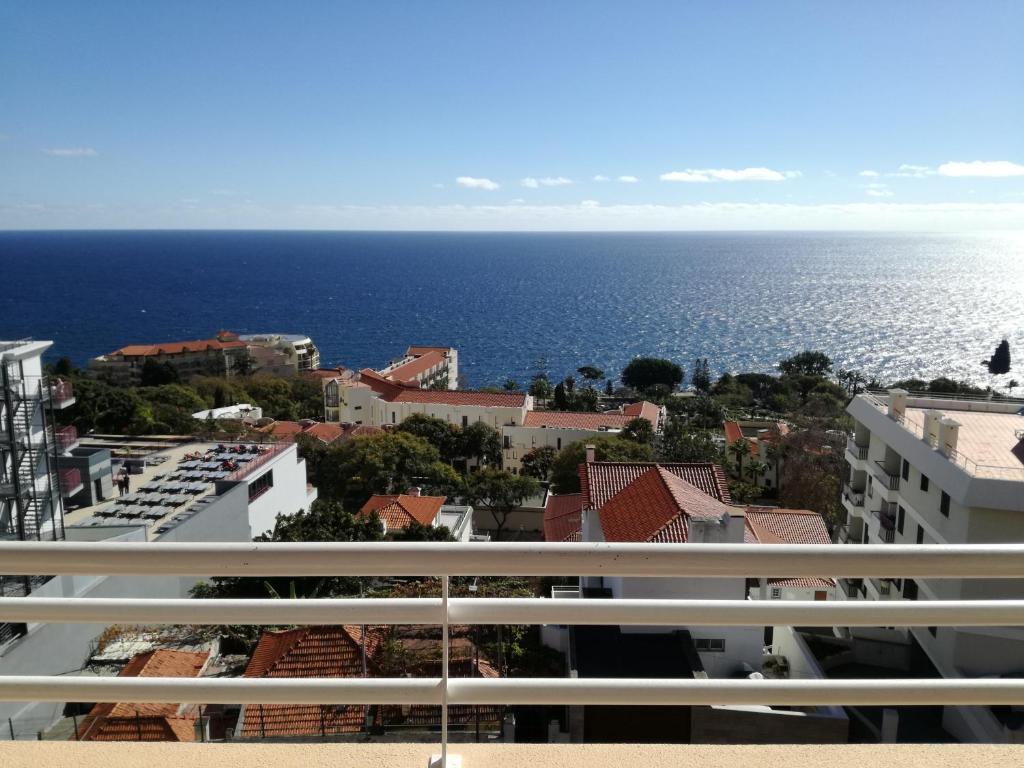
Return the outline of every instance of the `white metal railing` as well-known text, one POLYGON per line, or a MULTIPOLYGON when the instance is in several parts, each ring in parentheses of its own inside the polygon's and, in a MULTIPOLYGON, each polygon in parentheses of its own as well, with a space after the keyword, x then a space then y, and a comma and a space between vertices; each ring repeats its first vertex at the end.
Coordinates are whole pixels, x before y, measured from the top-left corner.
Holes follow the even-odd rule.
POLYGON ((0 701, 81 701, 348 704, 433 704, 442 706, 441 761, 447 760, 447 705, 501 704, 774 705, 969 705, 1024 704, 1024 679, 747 680, 695 680, 539 678, 517 679, 447 678, 447 624, 606 624, 659 626, 795 625, 814 626, 1024 626, 1024 600, 851 602, 625 599, 448 598, 450 576, 539 576, 726 577, 1024 578, 1024 545, 797 545, 408 543, 240 544, 0 542, 0 570, 9 575, 64 574, 202 576, 441 576, 441 598, 282 600, 163 600, 100 598, 0 598, 0 621, 174 624, 439 624, 444 630, 441 678, 192 679, 166 678, 0 677, 0 701))

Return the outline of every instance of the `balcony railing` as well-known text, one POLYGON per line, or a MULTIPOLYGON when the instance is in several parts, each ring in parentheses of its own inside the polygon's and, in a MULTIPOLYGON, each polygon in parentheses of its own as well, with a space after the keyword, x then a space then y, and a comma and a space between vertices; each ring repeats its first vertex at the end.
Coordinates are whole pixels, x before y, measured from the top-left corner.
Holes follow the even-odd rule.
POLYGON ((72 382, 62 379, 52 379, 50 385, 53 401, 58 404, 74 400, 74 394, 72 382))
POLYGON ((73 426, 65 426, 55 430, 56 445, 59 451, 63 452, 69 450, 78 440, 78 436, 77 429, 73 426))
POLYGON ((853 438, 849 438, 847 444, 847 451, 853 455, 857 460, 867 460, 869 446, 857 444, 853 438))
POLYGON ((864 507, 865 495, 864 491, 855 491, 850 485, 846 484, 843 488, 843 496, 850 504, 856 507, 864 507))
POLYGON ((0 562, 7 574, 201 576, 440 576, 441 598, 383 599, 166 600, 94 598, 7 598, 0 600, 0 621, 156 624, 420 624, 442 626, 442 676, 431 678, 117 678, 16 676, 0 677, 0 701, 100 701, 232 704, 441 704, 441 764, 447 755, 447 705, 885 705, 1024 705, 1024 679, 814 679, 448 678, 448 624, 531 624, 685 626, 1024 626, 1024 600, 887 602, 619 599, 449 598, 450 576, 794 577, 830 575, 841 578, 1024 578, 1024 545, 906 545, 849 547, 832 545, 570 544, 329 543, 325 544, 38 543, 0 542, 0 562))
POLYGON ((899 490, 900 476, 897 474, 892 474, 887 470, 882 462, 875 461, 875 476, 882 485, 890 490, 899 490))

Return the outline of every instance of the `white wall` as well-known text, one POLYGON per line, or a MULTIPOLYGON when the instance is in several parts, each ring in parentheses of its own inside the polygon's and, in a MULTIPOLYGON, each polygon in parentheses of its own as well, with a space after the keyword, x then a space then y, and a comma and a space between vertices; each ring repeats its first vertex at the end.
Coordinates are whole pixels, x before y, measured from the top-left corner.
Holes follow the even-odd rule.
POLYGON ((317 498, 316 489, 311 489, 307 495, 306 461, 297 459, 297 448, 294 444, 289 446, 265 465, 261 467, 246 478, 246 494, 251 485, 268 472, 273 472, 273 487, 248 504, 248 510, 250 529, 250 539, 273 529, 278 514, 290 516, 302 509, 308 509, 313 500, 317 498))

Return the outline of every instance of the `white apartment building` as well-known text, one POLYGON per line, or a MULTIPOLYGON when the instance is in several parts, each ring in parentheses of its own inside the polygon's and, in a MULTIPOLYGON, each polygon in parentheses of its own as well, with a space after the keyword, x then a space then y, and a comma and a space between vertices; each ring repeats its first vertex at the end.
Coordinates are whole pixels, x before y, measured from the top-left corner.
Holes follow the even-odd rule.
MULTIPOLYGON (((848 517, 839 537, 845 543, 952 544, 1024 542, 1024 401, 953 399, 934 396, 919 396, 895 389, 885 394, 864 393, 854 398, 848 408, 856 427, 844 453, 851 471, 842 496, 848 517)), ((1024 673, 1024 630, 1017 628, 941 628, 897 629, 890 633, 893 643, 916 641, 945 678, 1015 675, 1024 673)), ((978 599, 1024 599, 1024 586, 1011 580, 956 580, 866 579, 841 581, 841 592, 849 599, 893 600, 978 599)), ((964 741, 1005 741, 1023 738, 987 707, 945 707, 943 727, 964 741)))
POLYGON ((262 333, 240 335, 239 340, 244 342, 247 346, 254 373, 263 373, 280 376, 289 376, 301 373, 309 373, 318 369, 320 365, 320 355, 317 347, 308 336, 301 334, 262 333))
POLYGON ((78 469, 59 469, 56 457, 74 447, 76 438, 73 428, 59 429, 55 423, 55 412, 74 404, 74 397, 70 383, 43 374, 42 354, 53 345, 51 341, 0 341, 0 490, 0 537, 24 540, 57 540, 63 538, 63 510, 62 499, 82 491, 82 478, 78 469))
POLYGON ((430 388, 454 390, 458 388, 458 354, 456 349, 447 347, 410 346, 402 357, 392 361, 389 365, 378 371, 381 376, 391 381, 410 384, 416 384, 424 388, 430 388))
POLYGON ((528 394, 520 392, 484 392, 465 390, 423 389, 416 385, 397 383, 370 369, 362 369, 357 377, 347 378, 338 377, 330 379, 324 384, 325 412, 335 422, 380 427, 400 424, 411 415, 419 413, 435 417, 461 428, 480 421, 500 431, 504 425, 521 425, 532 405, 532 399, 528 394))

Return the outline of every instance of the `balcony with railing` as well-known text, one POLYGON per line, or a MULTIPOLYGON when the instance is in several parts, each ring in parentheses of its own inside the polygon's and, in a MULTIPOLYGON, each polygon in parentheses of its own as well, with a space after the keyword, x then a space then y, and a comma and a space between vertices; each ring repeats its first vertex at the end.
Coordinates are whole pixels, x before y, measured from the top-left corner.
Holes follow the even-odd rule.
POLYGON ((891 491, 895 491, 899 490, 900 482, 900 475, 889 471, 883 462, 875 461, 872 467, 872 471, 878 484, 884 489, 891 491))
POLYGON ((855 490, 848 484, 844 484, 843 489, 843 497, 851 506, 859 508, 863 507, 865 502, 865 494, 864 490, 855 490))
POLYGON ((531 624, 654 626, 1024 627, 1024 600, 936 601, 771 601, 767 600, 452 598, 448 583, 453 576, 755 577, 770 574, 793 578, 832 574, 851 586, 865 576, 879 585, 892 577, 1024 579, 1024 545, 894 546, 655 544, 562 544, 334 543, 324 544, 22 543, 0 542, 4 573, 69 575, 302 577, 415 575, 439 578, 440 597, 381 599, 231 599, 183 600, 33 597, 0 599, 0 621, 85 624, 296 625, 367 624, 440 625, 443 653, 438 676, 422 678, 93 677, 16 675, 0 677, 0 702, 133 702, 231 704, 383 704, 440 706, 441 719, 437 745, 388 744, 250 745, 0 744, 0 765, 146 765, 150 766, 303 765, 420 765, 433 751, 437 765, 456 766, 456 751, 468 766, 589 764, 599 766, 641 762, 656 766, 684 764, 746 766, 854 766, 868 759, 916 764, 1018 765, 1024 763, 1024 747, 1008 748, 934 746, 920 753, 903 746, 757 747, 739 753, 728 747, 632 745, 626 753, 611 745, 449 745, 448 707, 455 705, 555 705, 813 707, 821 705, 1015 707, 1024 704, 1024 678, 749 679, 565 678, 452 678, 448 670, 450 625, 531 624))
POLYGON ((857 461, 863 461, 867 459, 869 447, 868 445, 859 445, 852 437, 848 439, 846 449, 850 457, 857 461))
POLYGON ((76 427, 72 426, 65 426, 56 429, 54 433, 57 450, 60 452, 65 452, 70 450, 78 444, 78 433, 76 427))

